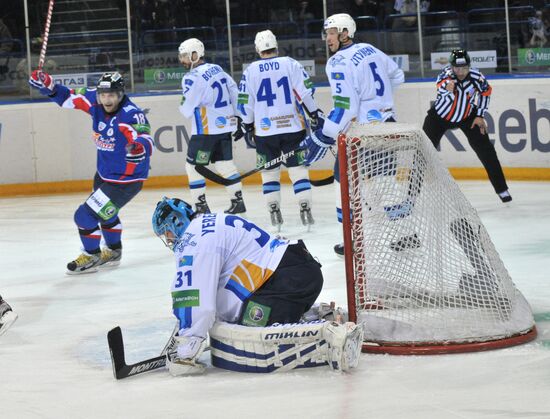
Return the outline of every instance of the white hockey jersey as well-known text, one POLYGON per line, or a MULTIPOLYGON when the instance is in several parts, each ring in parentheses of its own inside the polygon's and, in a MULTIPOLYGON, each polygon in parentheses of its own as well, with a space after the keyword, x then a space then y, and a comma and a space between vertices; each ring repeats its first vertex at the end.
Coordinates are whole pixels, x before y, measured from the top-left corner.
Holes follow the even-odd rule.
POLYGON ((279 238, 270 234, 249 221, 235 215, 218 213, 201 215, 192 220, 179 244, 175 248, 176 276, 172 286, 173 311, 180 323, 180 336, 192 336, 205 337, 216 319, 232 323, 237 322, 244 300, 268 280, 279 264, 288 245, 298 243, 279 238))
POLYGON ((239 86, 238 109, 239 115, 245 123, 255 123, 255 136, 270 136, 280 134, 298 132, 306 128, 304 116, 300 103, 304 104, 310 112, 318 110, 313 97, 313 84, 309 76, 300 63, 289 57, 275 57, 258 60, 249 65, 244 72, 239 86))
POLYGON ((374 110, 381 112, 383 122, 394 115, 393 90, 404 81, 404 73, 392 59, 372 45, 364 43, 357 43, 340 50, 330 58, 326 65, 326 74, 330 84, 333 97, 333 108, 325 122, 323 130, 324 135, 335 138, 343 131, 351 120, 355 119, 360 122, 367 122, 367 115, 369 111, 374 110))
POLYGON ((179 110, 187 118, 192 118, 192 135, 210 135, 231 132, 236 129, 236 110, 238 91, 236 83, 218 64, 202 63, 185 75, 182 80, 183 95, 179 110))

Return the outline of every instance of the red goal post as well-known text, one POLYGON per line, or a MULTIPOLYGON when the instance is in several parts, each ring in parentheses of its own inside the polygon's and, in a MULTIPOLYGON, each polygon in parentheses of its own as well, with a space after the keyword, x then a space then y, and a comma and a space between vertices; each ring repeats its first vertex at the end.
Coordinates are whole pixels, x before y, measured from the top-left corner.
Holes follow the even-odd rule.
POLYGON ((537 333, 529 304, 513 283, 477 213, 442 164, 434 147, 419 127, 409 124, 389 123, 373 125, 354 123, 346 135, 340 135, 338 145, 348 305, 350 320, 363 324, 365 335, 364 352, 400 354, 437 354, 488 350, 521 344, 534 339, 537 333))

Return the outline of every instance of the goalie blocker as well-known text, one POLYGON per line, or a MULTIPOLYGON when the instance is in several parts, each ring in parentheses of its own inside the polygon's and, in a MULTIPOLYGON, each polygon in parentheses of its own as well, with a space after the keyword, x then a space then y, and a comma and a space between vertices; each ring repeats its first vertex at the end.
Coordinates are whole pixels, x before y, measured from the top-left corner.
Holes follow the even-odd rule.
POLYGON ((210 341, 212 365, 219 368, 240 372, 262 373, 281 372, 299 368, 308 368, 328 365, 332 369, 338 371, 346 371, 358 365, 363 337, 362 328, 350 322, 342 324, 320 320, 302 323, 286 324, 277 324, 267 327, 250 327, 220 322, 216 322, 210 331, 210 341))

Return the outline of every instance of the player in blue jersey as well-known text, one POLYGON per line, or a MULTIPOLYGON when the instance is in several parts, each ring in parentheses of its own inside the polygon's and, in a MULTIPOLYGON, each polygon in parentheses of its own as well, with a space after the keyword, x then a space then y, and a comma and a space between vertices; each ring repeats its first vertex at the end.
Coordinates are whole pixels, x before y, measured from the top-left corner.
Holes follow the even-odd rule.
POLYGON ((67 265, 67 274, 76 274, 96 272, 99 267, 117 266, 120 262, 122 251, 121 237, 122 227, 118 213, 141 189, 144 181, 148 177, 150 157, 153 150, 153 142, 150 136, 150 125, 143 111, 125 95, 123 77, 117 72, 103 74, 99 80, 96 88, 69 89, 61 85, 55 85, 50 75, 35 69, 29 80, 30 85, 59 105, 65 108, 81 110, 91 115, 93 122, 93 137, 97 150, 97 170, 94 178, 93 192, 83 204, 76 210, 74 217, 83 247, 83 253, 67 265), (100 247, 102 236, 106 246, 100 247))

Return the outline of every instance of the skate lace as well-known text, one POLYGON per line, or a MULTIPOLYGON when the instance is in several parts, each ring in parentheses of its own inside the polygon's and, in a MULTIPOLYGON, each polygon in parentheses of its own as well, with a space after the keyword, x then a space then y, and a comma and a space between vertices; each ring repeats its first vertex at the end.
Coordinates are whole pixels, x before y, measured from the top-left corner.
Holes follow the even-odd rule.
POLYGON ((93 258, 92 256, 88 255, 87 255, 83 253, 84 254, 82 254, 76 258, 75 262, 78 266, 82 266, 85 265, 90 262, 93 258))

